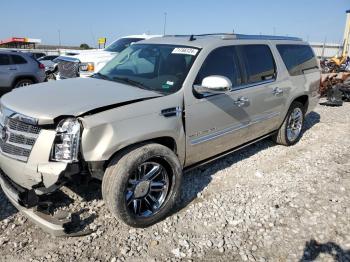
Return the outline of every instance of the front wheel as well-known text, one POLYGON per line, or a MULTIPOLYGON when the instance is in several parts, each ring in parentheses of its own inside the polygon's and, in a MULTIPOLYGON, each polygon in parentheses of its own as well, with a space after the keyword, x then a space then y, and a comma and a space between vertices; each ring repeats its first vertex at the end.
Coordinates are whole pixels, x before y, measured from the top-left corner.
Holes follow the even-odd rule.
POLYGON ((106 170, 102 183, 102 190, 103 198, 112 213, 119 219, 130 226, 137 227, 146 227, 158 222, 167 216, 175 204, 176 198, 179 194, 182 177, 182 171, 181 166, 177 157, 169 148, 158 144, 147 144, 137 148, 131 149, 124 154, 113 159, 111 163, 106 170))
POLYGON ((304 123, 305 113, 305 109, 303 104, 295 101, 291 105, 289 109, 286 117, 283 123, 279 129, 277 133, 273 138, 276 143, 288 146, 296 144, 300 139, 302 134, 302 130, 304 123))
POLYGON ((14 86, 13 88, 17 88, 24 87, 28 86, 34 83, 31 79, 23 79, 18 81, 17 81, 14 86))

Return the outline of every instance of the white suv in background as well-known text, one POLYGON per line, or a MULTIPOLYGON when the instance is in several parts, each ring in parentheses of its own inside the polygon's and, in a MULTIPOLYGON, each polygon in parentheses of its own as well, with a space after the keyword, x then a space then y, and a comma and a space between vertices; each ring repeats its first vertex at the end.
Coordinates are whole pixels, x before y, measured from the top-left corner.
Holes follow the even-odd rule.
POLYGON ((120 38, 115 41, 110 45, 104 49, 100 50, 89 50, 81 52, 77 55, 71 56, 60 56, 58 59, 58 75, 57 79, 63 79, 79 77, 88 77, 99 71, 103 67, 113 58, 122 51, 133 43, 144 40, 156 37, 160 37, 160 35, 150 35, 144 34, 142 35, 133 35, 127 36, 120 38))

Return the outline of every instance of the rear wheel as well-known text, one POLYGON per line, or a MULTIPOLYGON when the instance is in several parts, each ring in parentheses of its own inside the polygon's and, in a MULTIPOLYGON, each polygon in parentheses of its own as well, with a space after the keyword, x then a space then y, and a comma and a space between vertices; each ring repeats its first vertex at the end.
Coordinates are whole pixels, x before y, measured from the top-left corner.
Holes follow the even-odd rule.
POLYGON ((288 146, 293 145, 299 141, 301 137, 302 133, 302 129, 304 124, 305 110, 304 106, 302 103, 298 102, 294 101, 296 102, 293 102, 289 109, 286 117, 282 125, 275 136, 273 138, 276 143, 288 146))
POLYGON ((102 184, 102 193, 106 204, 114 215, 128 225, 135 227, 147 227, 163 219, 171 210, 174 205, 180 189, 182 174, 181 166, 176 155, 167 147, 157 144, 147 144, 129 151, 121 156, 115 158, 106 170, 102 184))
POLYGON ((34 83, 31 79, 22 79, 18 81, 17 81, 14 86, 13 88, 18 88, 28 86, 34 83))

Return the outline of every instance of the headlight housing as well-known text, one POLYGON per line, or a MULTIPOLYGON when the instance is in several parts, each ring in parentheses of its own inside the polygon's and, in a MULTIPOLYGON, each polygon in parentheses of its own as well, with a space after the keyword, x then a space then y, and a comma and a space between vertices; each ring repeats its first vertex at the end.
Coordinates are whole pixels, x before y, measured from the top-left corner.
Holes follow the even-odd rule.
POLYGON ((73 163, 78 161, 78 156, 80 144, 81 127, 80 123, 77 119, 73 118, 68 118, 61 121, 58 125, 56 129, 56 138, 53 146, 52 153, 52 160, 57 161, 73 163))
POLYGON ((79 70, 82 72, 93 72, 95 71, 95 67, 93 62, 88 62, 86 63, 81 63, 79 67, 79 70))

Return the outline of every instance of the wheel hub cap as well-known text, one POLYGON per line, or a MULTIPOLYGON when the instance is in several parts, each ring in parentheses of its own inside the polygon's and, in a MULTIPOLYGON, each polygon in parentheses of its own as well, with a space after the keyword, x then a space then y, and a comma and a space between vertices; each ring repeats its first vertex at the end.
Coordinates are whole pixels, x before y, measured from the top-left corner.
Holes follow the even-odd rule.
POLYGON ((150 188, 150 182, 148 181, 143 181, 139 183, 138 183, 135 188, 134 193, 134 197, 137 198, 141 198, 145 197, 148 193, 150 188))

